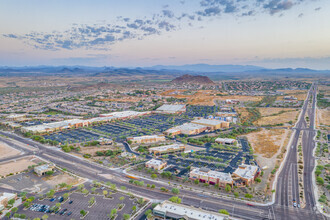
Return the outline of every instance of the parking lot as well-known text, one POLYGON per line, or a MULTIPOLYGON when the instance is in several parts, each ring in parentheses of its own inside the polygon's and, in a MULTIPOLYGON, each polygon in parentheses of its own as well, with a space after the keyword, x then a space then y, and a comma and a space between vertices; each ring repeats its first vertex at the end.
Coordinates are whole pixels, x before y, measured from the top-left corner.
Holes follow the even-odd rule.
POLYGON ((66 143, 78 143, 90 141, 94 140, 98 140, 102 135, 91 132, 86 130, 80 129, 73 129, 75 130, 62 131, 60 132, 47 135, 44 136, 45 139, 49 139, 58 141, 58 142, 63 144, 66 143))
POLYGON ((250 148, 246 139, 239 139, 241 145, 237 145, 240 147, 229 146, 222 148, 213 147, 211 143, 208 143, 204 145, 205 150, 192 152, 187 153, 182 155, 180 154, 176 154, 168 155, 165 159, 170 167, 165 170, 168 171, 178 177, 183 178, 189 176, 189 171, 188 167, 197 167, 201 168, 203 167, 208 168, 212 170, 229 173, 233 173, 236 168, 245 160, 245 164, 256 163, 253 159, 253 155, 250 154, 250 148))
POLYGON ((74 192, 70 194, 68 199, 61 203, 61 207, 58 211, 54 212, 47 211, 52 207, 56 206, 56 203, 60 203, 60 198, 65 193, 58 193, 51 199, 45 199, 41 201, 35 200, 33 204, 28 210, 24 210, 22 205, 17 213, 24 214, 29 218, 40 218, 46 214, 50 217, 47 219, 80 219, 81 215, 79 211, 84 210, 89 213, 83 219, 109 219, 107 215, 111 212, 112 209, 117 209, 117 219, 123 219, 123 214, 132 214, 132 207, 137 205, 137 199, 130 199, 129 196, 119 192, 113 192, 111 196, 113 198, 105 198, 102 194, 103 190, 99 188, 95 191, 95 195, 90 193, 87 197, 79 192, 74 192), (91 197, 95 197, 95 203, 89 208, 89 201, 91 197), (125 206, 119 211, 117 205, 121 203, 125 206), (125 197, 123 201, 120 200, 121 197, 125 197))
POLYGON ((208 106, 194 105, 190 105, 186 107, 186 110, 185 115, 186 115, 190 117, 206 117, 215 113, 221 110, 220 109, 218 106, 208 106))

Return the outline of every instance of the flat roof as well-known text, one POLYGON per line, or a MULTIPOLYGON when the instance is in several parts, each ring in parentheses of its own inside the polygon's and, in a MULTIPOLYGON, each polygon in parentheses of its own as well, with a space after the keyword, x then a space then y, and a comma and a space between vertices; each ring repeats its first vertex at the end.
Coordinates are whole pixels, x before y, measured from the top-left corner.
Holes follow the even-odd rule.
POLYGON ((232 182, 231 181, 233 180, 230 174, 228 173, 221 172, 210 170, 204 170, 201 168, 194 168, 190 173, 199 175, 204 176, 205 176, 217 179, 224 181, 232 182))
POLYGON ((203 125, 191 123, 186 123, 181 125, 168 129, 167 132, 174 131, 182 130, 183 131, 188 131, 198 129, 205 128, 205 126, 203 125))
POLYGON ((216 141, 214 142, 235 142, 236 140, 235 139, 225 138, 218 138, 214 140, 216 141))
POLYGON ((156 147, 149 148, 149 151, 165 151, 169 149, 179 149, 185 145, 182 144, 171 144, 173 145, 168 145, 156 147))
POLYGON ((192 121, 192 123, 206 124, 209 125, 218 125, 222 123, 223 121, 224 123, 224 121, 213 119, 206 119, 202 118, 204 119, 200 119, 192 121))
POLYGON ((151 165, 161 165, 165 163, 166 162, 164 162, 160 160, 152 159, 147 162, 146 163, 146 164, 151 165))
POLYGON ((45 165, 41 165, 34 168, 35 170, 40 171, 46 170, 53 167, 53 165, 49 164, 43 164, 45 165))
POLYGON ((255 173, 258 169, 258 167, 253 165, 249 165, 243 164, 239 166, 234 172, 234 174, 235 174, 243 178, 249 179, 253 178, 255 173))
POLYGON ((145 139, 158 138, 163 138, 161 137, 165 138, 165 136, 163 135, 147 135, 143 136, 135 137, 130 137, 134 140, 141 140, 145 139))
POLYGON ((180 111, 184 109, 186 105, 182 104, 174 105, 165 104, 160 107, 155 110, 158 111, 166 111, 173 112, 180 111))
POLYGON ((154 212, 157 212, 166 213, 167 216, 173 216, 171 215, 183 217, 184 216, 188 217, 188 219, 199 220, 207 219, 207 220, 211 219, 212 220, 221 220, 228 219, 227 216, 222 215, 218 213, 214 212, 207 211, 199 208, 195 208, 193 207, 180 204, 173 203, 169 201, 164 201, 163 203, 159 204, 154 208, 154 212))

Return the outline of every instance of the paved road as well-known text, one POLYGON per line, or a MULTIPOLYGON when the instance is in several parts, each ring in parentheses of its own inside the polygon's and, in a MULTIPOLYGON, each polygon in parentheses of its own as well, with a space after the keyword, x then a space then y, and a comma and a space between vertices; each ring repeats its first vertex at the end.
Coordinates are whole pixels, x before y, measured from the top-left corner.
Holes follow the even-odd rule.
MULTIPOLYGON (((280 174, 276 192, 276 200, 274 205, 266 206, 247 206, 245 202, 237 201, 232 199, 201 195, 199 193, 187 190, 181 190, 180 195, 183 199, 183 203, 189 205, 215 211, 222 209, 226 209, 230 212, 232 216, 244 219, 320 219, 324 218, 319 214, 317 214, 310 208, 315 206, 315 202, 312 194, 306 201, 309 205, 304 209, 292 208, 292 203, 291 198, 299 199, 298 191, 297 164, 297 143, 299 135, 302 130, 306 133, 312 133, 311 130, 306 130, 306 123, 303 116, 299 119, 292 144, 290 148, 284 168, 280 174)), ((148 198, 156 200, 166 200, 173 195, 169 193, 163 193, 156 189, 152 190, 148 188, 139 187, 128 183, 128 180, 123 173, 117 170, 112 170, 81 159, 53 148, 50 148, 14 134, 0 131, 0 134, 4 135, 26 145, 29 145, 38 149, 35 154, 41 157, 73 172, 81 176, 94 180, 107 182, 109 179, 100 174, 110 174, 114 177, 110 181, 115 184, 127 187, 127 190, 148 198)), ((311 141, 312 135, 305 135, 308 141, 304 150, 304 155, 306 159, 311 158, 311 141)), ((307 178, 312 175, 308 167, 305 171, 307 176, 306 180, 305 192, 312 192, 311 178, 307 178)), ((144 180, 145 184, 155 184, 157 187, 164 186, 157 182, 150 180, 144 180)), ((302 116, 307 112, 307 101, 302 110, 302 116)), ((15 144, 15 147, 23 149, 23 148, 15 144)), ((6 138, 0 137, 0 141, 6 138)), ((309 118, 314 121, 314 117, 309 118)), ((309 166, 313 166, 312 162, 309 166)))

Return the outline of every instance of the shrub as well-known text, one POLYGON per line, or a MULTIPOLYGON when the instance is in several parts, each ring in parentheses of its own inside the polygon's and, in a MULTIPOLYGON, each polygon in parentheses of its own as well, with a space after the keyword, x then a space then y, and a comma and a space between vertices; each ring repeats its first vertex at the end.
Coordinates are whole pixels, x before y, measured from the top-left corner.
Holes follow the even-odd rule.
POLYGON ((219 212, 220 213, 222 214, 229 215, 229 212, 228 211, 224 209, 220 209, 219 212))

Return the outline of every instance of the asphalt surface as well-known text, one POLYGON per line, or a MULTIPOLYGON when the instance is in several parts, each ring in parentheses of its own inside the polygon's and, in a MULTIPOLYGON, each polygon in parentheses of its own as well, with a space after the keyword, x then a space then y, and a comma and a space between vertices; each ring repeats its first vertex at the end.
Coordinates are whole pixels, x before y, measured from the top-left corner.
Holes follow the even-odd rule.
MULTIPOLYGON (((295 134, 283 168, 279 176, 276 189, 276 197, 275 204, 267 206, 250 206, 245 202, 235 200, 225 197, 221 198, 210 196, 202 195, 198 192, 194 192, 189 190, 180 190, 180 196, 183 200, 184 204, 202 208, 208 210, 217 211, 220 209, 225 209, 229 211, 231 216, 246 219, 323 219, 324 217, 314 211, 315 202, 313 194, 313 187, 311 178, 314 161, 312 157, 313 139, 313 133, 314 117, 310 112, 311 127, 308 130, 303 115, 299 120, 296 126, 295 134), (306 143, 304 140, 304 159, 306 162, 305 166, 308 167, 303 171, 307 174, 304 179, 305 186, 306 202, 308 205, 303 209, 293 208, 291 199, 295 199, 299 202, 298 182, 297 173, 297 144, 299 135, 302 131, 306 134, 304 136, 306 143)), ((145 187, 139 187, 128 183, 128 179, 125 174, 118 170, 112 170, 93 163, 88 162, 82 159, 63 152, 55 148, 48 147, 30 140, 11 133, 0 131, 0 134, 6 136, 26 145, 29 145, 37 149, 36 153, 13 143, 9 144, 28 153, 32 153, 59 166, 67 169, 80 176, 93 180, 108 182, 109 181, 121 186, 126 186, 127 190, 138 195, 158 201, 165 200, 174 195, 162 192, 157 189, 152 190, 145 187), (99 174, 108 174, 112 175, 111 180, 99 174)), ((165 185, 156 181, 148 180, 144 180, 145 184, 155 184, 158 188, 165 185)), ((308 105, 306 101, 302 109, 302 115, 306 114, 308 105)), ((316 92, 310 91, 308 97, 316 92)), ((0 136, 0 140, 5 140, 9 140, 0 136)), ((315 96, 312 102, 315 104, 315 96)), ((315 111, 315 105, 312 110, 315 111)))

